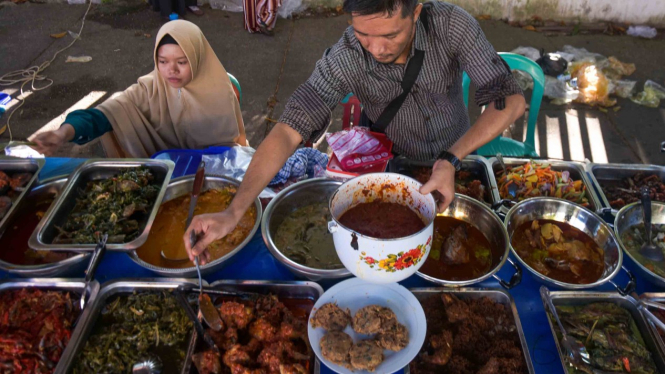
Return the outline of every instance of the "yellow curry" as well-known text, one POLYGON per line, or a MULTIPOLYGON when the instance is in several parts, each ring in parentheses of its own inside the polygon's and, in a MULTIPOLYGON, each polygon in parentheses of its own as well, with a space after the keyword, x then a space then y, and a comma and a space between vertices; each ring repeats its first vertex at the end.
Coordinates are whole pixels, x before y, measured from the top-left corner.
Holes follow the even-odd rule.
MULTIPOLYGON (((191 261, 174 262, 162 258, 161 251, 169 258, 179 258, 186 257, 186 252, 182 238, 184 234, 186 222, 191 196, 185 195, 166 202, 162 204, 154 221, 148 238, 145 244, 137 249, 137 255, 144 261, 157 267, 172 268, 185 268, 195 266, 191 261)), ((220 258, 235 249, 248 235, 254 226, 256 218, 256 209, 253 205, 243 216, 235 230, 223 238, 212 243, 208 248, 211 255, 211 261, 220 258)), ((195 210, 195 215, 221 212, 229 206, 237 190, 235 186, 231 186, 218 189, 212 189, 204 192, 199 196, 195 210)))

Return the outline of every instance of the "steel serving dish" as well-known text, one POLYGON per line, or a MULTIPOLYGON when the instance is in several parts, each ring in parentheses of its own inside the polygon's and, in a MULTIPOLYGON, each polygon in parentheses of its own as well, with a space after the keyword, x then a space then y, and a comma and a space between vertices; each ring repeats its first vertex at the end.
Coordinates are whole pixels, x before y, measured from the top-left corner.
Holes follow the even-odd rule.
MULTIPOLYGON (((85 282, 81 279, 47 278, 42 278, 38 279, 34 279, 6 280, 0 284, 0 293, 11 290, 26 288, 36 288, 46 291, 57 291, 70 292, 76 295, 72 297, 73 301, 79 299, 82 292, 86 286, 85 282)), ((67 373, 66 358, 70 356, 74 350, 77 343, 77 336, 85 327, 85 314, 91 307, 87 307, 81 313, 76 320, 74 330, 67 346, 54 370, 54 374, 62 374, 67 373)), ((86 306, 96 301, 100 288, 99 282, 93 280, 89 284, 89 297, 86 306)))
POLYGON ((309 267, 298 263, 285 256, 276 245, 273 240, 280 226, 288 214, 296 209, 319 202, 328 200, 342 183, 332 179, 316 178, 299 182, 283 190, 274 198, 269 203, 263 215, 261 232, 265 243, 273 256, 297 276, 306 278, 313 281, 318 281, 324 279, 335 279, 348 277, 352 274, 344 267, 337 269, 321 269, 309 267))
MULTIPOLYGON (((551 165, 552 169, 559 172, 568 171, 572 180, 582 180, 586 190, 586 196, 589 202, 589 209, 597 213, 602 207, 597 195, 596 194, 594 186, 587 176, 585 171, 581 163, 575 162, 556 160, 533 160, 538 163, 543 163, 551 165)), ((520 158, 508 158, 504 157, 504 162, 507 167, 524 165, 532 159, 520 158)), ((494 157, 488 160, 495 178, 498 187, 498 178, 496 178, 496 174, 502 169, 498 159, 494 157)), ((500 212, 504 214, 509 210, 505 206, 500 208, 500 212)), ((498 194, 501 200, 498 190, 497 191, 497 196, 498 194)))
MULTIPOLYGON (((88 303, 78 327, 73 333, 68 348, 67 355, 63 355, 61 362, 63 369, 62 373, 67 373, 71 372, 79 354, 84 348, 101 312, 103 307, 107 304, 107 300, 115 295, 128 294, 135 292, 146 292, 171 291, 176 289, 182 285, 194 285, 198 290, 198 281, 187 279, 172 279, 160 278, 156 279, 146 278, 141 279, 119 279, 105 283, 97 295, 95 301, 88 303)), ((190 357, 194 346, 190 343, 187 352, 187 358, 183 366, 180 370, 181 374, 189 373, 191 365, 190 357)), ((207 286, 207 282, 204 280, 202 285, 207 286)), ((192 326, 192 334, 196 333, 192 326)), ((191 342, 192 338, 186 340, 191 342)))
POLYGON ((487 273, 480 277, 471 280, 457 281, 439 279, 418 271, 417 275, 431 282, 445 286, 456 287, 461 287, 481 282, 490 277, 494 277, 505 288, 510 289, 520 283, 522 276, 522 271, 520 267, 508 258, 510 251, 510 243, 507 231, 501 219, 489 208, 484 204, 470 197, 456 193, 454 200, 443 213, 438 214, 438 216, 451 217, 465 222, 473 226, 483 233, 491 245, 498 246, 503 253, 498 263, 487 273), (496 274, 508 260, 515 269, 515 273, 509 283, 499 278, 496 274))
POLYGON ((12 201, 12 205, 8 210, 0 221, 0 233, 4 232, 9 222, 17 210, 17 207, 21 201, 31 190, 33 186, 38 179, 39 174, 45 163, 45 159, 26 159, 2 156, 0 156, 0 171, 8 173, 32 173, 33 175, 24 188, 12 201))
POLYGON ((52 244, 54 239, 58 232, 57 227, 62 226, 75 205, 80 193, 89 181, 107 179, 128 168, 148 167, 155 177, 155 183, 160 186, 160 191, 145 221, 140 223, 143 228, 141 234, 135 239, 130 242, 122 243, 107 244, 107 249, 117 251, 131 251, 143 244, 146 240, 172 174, 175 165, 172 161, 164 160, 138 159, 93 159, 83 163, 73 172, 59 197, 37 227, 29 241, 29 247, 38 250, 78 251, 93 251, 97 243, 81 244, 52 244))
MULTIPOLYGON (((640 299, 645 301, 658 303, 665 306, 665 293, 661 292, 657 292, 655 293, 645 293, 640 295, 640 299)), ((649 326, 655 339, 658 343, 661 350, 665 356, 665 340, 660 334, 658 328, 654 324, 649 321, 649 326)), ((654 309, 648 306, 644 306, 649 310, 654 309)))
MULTIPOLYGON (((486 203, 493 205, 497 203, 501 200, 499 196, 496 180, 490 164, 486 158, 474 155, 469 155, 462 160, 461 171, 470 172, 474 179, 478 179, 486 187, 486 203)), ((408 159, 402 156, 400 156, 390 161, 388 165, 388 171, 402 174, 410 177, 414 177, 413 173, 415 169, 426 168, 432 168, 435 162, 434 160, 426 161, 420 161, 408 159)))
MULTIPOLYGON (((442 293, 450 293, 461 299, 479 299, 483 297, 487 297, 497 303, 504 305, 509 308, 513 315, 516 328, 520 341, 524 357, 529 373, 533 374, 534 370, 525 336, 514 300, 510 294, 504 290, 498 289, 468 288, 451 289, 447 288, 412 288, 410 290, 421 303, 430 296, 442 293)), ((410 367, 406 366, 404 369, 405 374, 410 374, 410 367)))
MULTIPOLYGON (((592 292, 570 291, 555 291, 550 293, 554 306, 578 306, 585 305, 597 302, 611 302, 625 309, 631 314, 644 341, 647 347, 652 354, 652 357, 660 373, 665 373, 665 362, 663 349, 648 322, 640 311, 639 301, 630 296, 623 296, 614 292, 592 292)), ((566 354, 561 346, 557 332, 559 329, 555 322, 552 321, 551 315, 545 302, 544 302, 549 324, 555 341, 564 372, 567 372, 566 354)))
POLYGON ((511 243, 511 249, 514 255, 536 280, 549 286, 570 289, 584 289, 596 287, 609 282, 626 295, 634 289, 634 278, 630 272, 622 266, 623 260, 623 255, 613 231, 598 215, 589 210, 567 200, 545 197, 538 197, 525 200, 515 205, 506 216, 505 223, 511 243), (590 284, 575 284, 562 282, 548 277, 540 273, 527 264, 512 246, 512 237, 515 231, 523 224, 537 219, 551 220, 566 223, 583 232, 595 241, 598 246, 604 251, 604 270, 599 280, 590 284), (623 289, 616 285, 612 280, 622 268, 627 272, 632 281, 623 289))
MULTIPOLYGON (((304 281, 266 281, 244 280, 220 280, 210 284, 210 288, 227 291, 252 292, 266 295, 271 294, 276 296, 281 299, 292 300, 296 300, 311 303, 310 308, 313 306, 323 293, 321 286, 314 282, 304 281)), ((312 374, 320 374, 320 361, 314 356, 313 369, 312 374)), ((197 345, 202 343, 197 341, 197 345)))
MULTIPOLYGON (((630 252, 626 248, 621 238, 622 234, 634 226, 643 223, 643 211, 641 201, 624 206, 616 215, 614 225, 614 230, 619 243, 624 252, 636 265, 635 269, 637 273, 656 285, 661 287, 665 287, 665 278, 648 269, 630 252)), ((665 224, 665 203, 652 201, 651 205, 652 213, 652 224, 665 224)))
MULTIPOLYGON (((83 254, 78 254, 64 260, 48 264, 32 265, 18 265, 0 260, 0 269, 14 275, 25 277, 63 277, 82 274, 88 264, 91 253, 85 253, 83 254)), ((29 193, 20 201, 16 205, 16 212, 20 211, 27 203, 30 199, 39 199, 49 195, 58 196, 58 195, 67 181, 67 176, 59 176, 44 181, 35 185, 29 193)), ((14 214, 8 221, 5 230, 10 227, 16 214, 14 214)), ((0 250, 9 250, 6 248, 1 248, 0 250)), ((0 235, 4 235, 4 231, 0 235)))
MULTIPOLYGON (((220 269, 253 238, 261 223, 262 207, 259 199, 257 198, 254 203, 256 210, 256 220, 252 229, 248 235, 235 249, 223 256, 215 260, 200 267, 203 274, 207 274, 220 269)), ((196 277, 197 273, 195 266, 178 269, 172 268, 167 268, 155 266, 144 261, 137 254, 135 250, 127 254, 135 263, 162 276, 171 277, 196 277)), ((194 175, 177 178, 171 181, 165 189, 162 203, 166 202, 178 197, 191 193, 194 180, 194 175)), ((230 185, 238 187, 241 183, 234 179, 222 176, 214 176, 206 175, 202 189, 202 192, 212 189, 217 189, 226 187, 230 185)))
POLYGON ((656 165, 634 164, 607 164, 587 163, 585 169, 589 176, 589 178, 596 188, 596 193, 601 204, 602 208, 606 208, 615 213, 617 212, 612 209, 609 201, 603 190, 602 186, 607 183, 620 183, 623 179, 634 176, 639 172, 658 175, 661 181, 665 181, 665 167, 656 165))

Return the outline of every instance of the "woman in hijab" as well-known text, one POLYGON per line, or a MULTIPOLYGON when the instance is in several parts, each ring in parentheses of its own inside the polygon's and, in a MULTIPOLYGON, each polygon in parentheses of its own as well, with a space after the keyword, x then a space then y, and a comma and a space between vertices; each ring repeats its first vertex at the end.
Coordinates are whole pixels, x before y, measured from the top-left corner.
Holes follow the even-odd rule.
POLYGON ((159 151, 170 149, 199 149, 219 145, 247 145, 240 108, 227 73, 199 28, 193 23, 182 20, 167 22, 159 31, 154 51, 155 69, 115 98, 109 99, 94 109, 74 111, 67 116, 62 126, 57 130, 36 135, 34 139, 35 149, 43 154, 50 155, 67 142, 71 141, 82 145, 109 132, 114 135, 126 157, 146 158, 159 151))

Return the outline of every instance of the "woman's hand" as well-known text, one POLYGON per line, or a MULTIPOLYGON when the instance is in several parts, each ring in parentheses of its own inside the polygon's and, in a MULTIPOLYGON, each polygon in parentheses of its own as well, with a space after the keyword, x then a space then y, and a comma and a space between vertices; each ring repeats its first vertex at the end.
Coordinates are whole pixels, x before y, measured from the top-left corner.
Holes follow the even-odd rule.
POLYGON ((206 249, 211 243, 222 238, 232 232, 236 227, 240 220, 227 210, 219 213, 205 214, 194 216, 190 225, 187 229, 183 237, 186 250, 190 260, 193 262, 195 256, 199 255, 199 261, 202 266, 211 260, 209 251, 206 249), (190 239, 193 232, 197 239, 196 244, 192 247, 190 239))
POLYGON ((35 136, 32 141, 36 144, 33 148, 43 155, 51 156, 61 147, 66 143, 74 138, 75 134, 74 128, 68 124, 63 124, 58 130, 41 133, 35 136))

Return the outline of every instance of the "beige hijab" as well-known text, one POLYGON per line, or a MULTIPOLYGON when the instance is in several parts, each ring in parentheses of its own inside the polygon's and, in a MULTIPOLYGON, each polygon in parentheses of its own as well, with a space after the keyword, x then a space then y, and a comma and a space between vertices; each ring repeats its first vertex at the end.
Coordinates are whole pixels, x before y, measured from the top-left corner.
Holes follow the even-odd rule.
POLYGON ((106 101, 97 107, 111 122, 115 135, 127 156, 145 158, 159 151, 169 149, 201 149, 209 146, 234 144, 247 145, 243 121, 238 101, 235 96, 232 85, 225 70, 200 29, 193 23, 183 20, 168 21, 159 31, 154 48, 155 69, 149 74, 139 78, 137 83, 130 87, 117 97, 106 101), (192 81, 179 90, 171 87, 159 74, 156 60, 157 46, 163 37, 168 34, 175 40, 184 52, 189 61, 193 77, 192 81))

